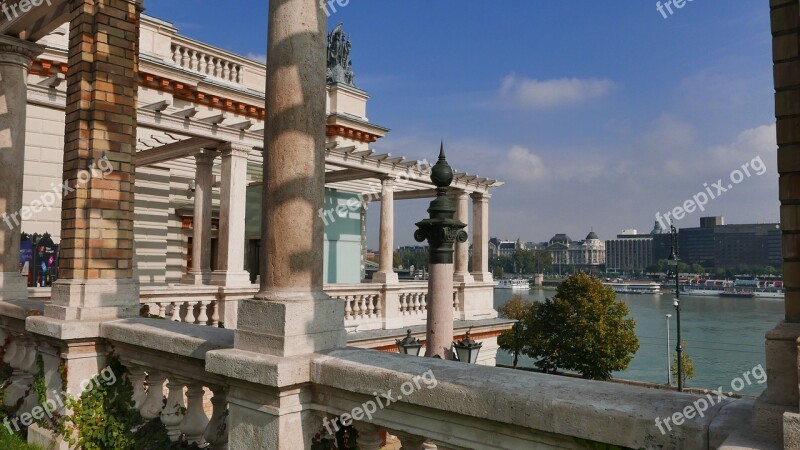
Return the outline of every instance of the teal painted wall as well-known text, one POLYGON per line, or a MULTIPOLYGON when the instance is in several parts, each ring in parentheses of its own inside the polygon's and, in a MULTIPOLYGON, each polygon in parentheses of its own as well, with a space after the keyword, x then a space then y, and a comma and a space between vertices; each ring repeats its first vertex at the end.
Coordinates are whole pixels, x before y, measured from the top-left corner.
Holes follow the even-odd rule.
MULTIPOLYGON (((359 283, 361 279, 361 215, 362 207, 359 196, 355 194, 342 192, 331 189, 326 189, 322 216, 317 215, 317 220, 322 220, 325 224, 324 255, 324 272, 323 279, 325 284, 359 283)), ((247 193, 246 224, 246 232, 249 239, 259 239, 261 231, 261 216, 262 186, 249 186, 247 193)), ((248 261, 254 261, 255 255, 248 255, 248 261)))

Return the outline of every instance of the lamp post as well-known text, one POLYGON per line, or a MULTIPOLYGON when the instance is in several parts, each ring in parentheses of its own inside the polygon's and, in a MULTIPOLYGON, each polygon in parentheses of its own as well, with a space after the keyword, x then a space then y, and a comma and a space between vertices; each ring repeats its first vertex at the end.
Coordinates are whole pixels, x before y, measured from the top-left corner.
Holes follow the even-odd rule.
POLYGON ((678 263, 677 238, 677 231, 673 223, 670 228, 671 230, 671 252, 668 260, 673 269, 675 276, 675 288, 676 292, 675 299, 673 304, 676 310, 676 318, 677 340, 676 348, 678 372, 677 377, 678 391, 682 393, 683 387, 683 368, 681 335, 680 320, 680 297, 679 282, 678 263))
POLYGON ((518 359, 520 351, 520 339, 522 324, 519 320, 513 325, 514 333, 515 343, 513 364, 513 368, 517 368, 518 363, 518 359))
POLYGON ((666 314, 666 321, 667 343, 667 364, 668 386, 671 386, 671 361, 670 338, 670 332, 669 319, 673 316, 670 314, 666 314))

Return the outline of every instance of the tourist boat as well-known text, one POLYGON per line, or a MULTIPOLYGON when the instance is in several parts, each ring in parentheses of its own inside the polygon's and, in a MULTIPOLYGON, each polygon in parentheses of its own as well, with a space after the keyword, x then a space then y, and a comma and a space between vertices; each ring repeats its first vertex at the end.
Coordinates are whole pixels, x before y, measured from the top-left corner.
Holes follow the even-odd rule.
POLYGON ((736 289, 730 288, 731 289, 726 289, 719 293, 720 298, 721 297, 748 298, 755 298, 755 292, 751 290, 736 289))
POLYGON ((660 293, 660 284, 653 282, 609 282, 604 284, 604 285, 612 288, 617 293, 646 294, 656 294, 660 293))
POLYGON ((530 280, 518 278, 520 279, 501 279, 496 282, 495 289, 502 289, 525 290, 530 288, 529 281, 530 280))

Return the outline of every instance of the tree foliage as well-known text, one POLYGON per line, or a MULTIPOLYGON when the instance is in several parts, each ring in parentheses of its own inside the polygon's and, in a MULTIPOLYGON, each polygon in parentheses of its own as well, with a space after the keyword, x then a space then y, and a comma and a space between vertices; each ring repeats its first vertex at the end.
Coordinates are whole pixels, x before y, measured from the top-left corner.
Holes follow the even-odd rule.
MULTIPOLYGON (((687 380, 694 378, 695 373, 692 359, 686 352, 687 345, 685 340, 682 340, 681 346, 683 351, 681 359, 683 363, 682 369, 683 379, 683 386, 687 385, 687 380)), ((678 357, 676 351, 673 355, 671 370, 673 379, 678 380, 678 357)))
POLYGON ((584 378, 597 379, 609 379, 614 371, 625 370, 640 346, 635 331, 636 321, 629 317, 630 311, 625 303, 617 300, 612 289, 603 285, 601 281, 583 273, 571 276, 559 285, 555 296, 540 303, 534 303, 525 319, 523 353, 537 360, 536 366, 547 371, 561 368, 581 373, 584 378))
MULTIPOLYGON (((497 309, 501 317, 520 321, 520 324, 515 324, 515 326, 521 325, 530 313, 533 303, 525 299, 520 295, 516 294, 512 298, 497 309)), ((514 328, 503 332, 498 338, 498 346, 502 349, 510 352, 515 355, 515 361, 522 350, 524 331, 518 331, 514 328)))
POLYGON ((524 249, 518 249, 510 256, 495 256, 490 261, 490 268, 493 273, 523 274, 540 273, 550 272, 552 268, 552 255, 548 250, 534 249, 530 250, 524 249))

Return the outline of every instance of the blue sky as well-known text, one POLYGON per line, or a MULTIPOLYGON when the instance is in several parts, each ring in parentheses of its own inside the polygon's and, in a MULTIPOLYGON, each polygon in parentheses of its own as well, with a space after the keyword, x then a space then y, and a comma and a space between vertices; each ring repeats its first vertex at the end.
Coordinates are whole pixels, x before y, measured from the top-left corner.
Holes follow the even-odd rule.
MULTIPOLYGON (((672 210, 720 179, 727 185, 732 171, 756 159, 764 162, 765 174, 752 174, 706 205, 705 212, 695 211, 676 223, 680 227, 698 226, 701 215, 724 215, 728 223, 778 222, 778 207, 769 10, 766 2, 693 0, 666 19, 656 10, 655 1, 578 1, 508 0, 501 2, 353 0, 330 17, 330 27, 342 21, 353 42, 352 56, 357 85, 370 93, 369 120, 392 129, 387 137, 373 145, 379 150, 418 159, 435 157, 440 139, 444 139, 451 164, 460 170, 506 181, 506 185, 496 190, 491 201, 491 235, 505 238, 542 241, 561 231, 579 240, 593 228, 604 240, 627 228, 650 231, 657 213, 672 210)), ((222 9, 216 0, 149 0, 146 13, 173 22, 184 35, 245 55, 265 55, 267 1, 228 0, 222 9)), ((406 201, 396 205, 396 244, 413 244, 414 222, 425 216, 426 201, 406 201)), ((369 208, 369 245, 377 247, 377 208, 369 208)))

